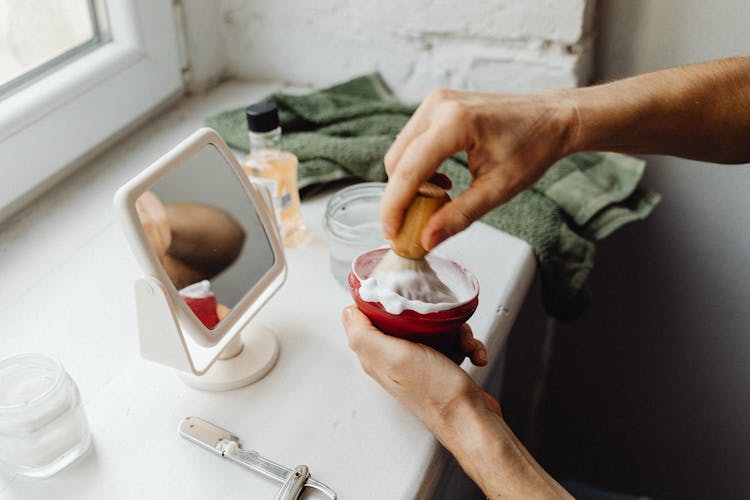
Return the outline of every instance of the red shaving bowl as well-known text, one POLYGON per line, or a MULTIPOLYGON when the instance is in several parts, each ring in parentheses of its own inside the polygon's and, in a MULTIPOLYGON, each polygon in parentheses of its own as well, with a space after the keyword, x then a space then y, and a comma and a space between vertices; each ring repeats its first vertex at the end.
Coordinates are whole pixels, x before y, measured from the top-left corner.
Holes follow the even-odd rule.
POLYGON ((215 296, 211 295, 212 296, 199 298, 183 296, 182 298, 202 323, 209 329, 213 329, 220 321, 217 312, 217 302, 215 296))
POLYGON ((477 307, 479 287, 476 279, 471 273, 455 262, 433 256, 429 257, 431 261, 440 261, 446 265, 452 266, 465 278, 472 288, 473 294, 471 298, 447 310, 423 314, 410 310, 405 310, 399 315, 388 313, 379 302, 367 302, 360 297, 359 292, 361 281, 369 277, 371 273, 389 249, 381 248, 362 253, 354 260, 348 279, 351 294, 358 308, 369 318, 373 325, 386 334, 425 344, 447 354, 458 349, 460 328, 473 314, 477 307))

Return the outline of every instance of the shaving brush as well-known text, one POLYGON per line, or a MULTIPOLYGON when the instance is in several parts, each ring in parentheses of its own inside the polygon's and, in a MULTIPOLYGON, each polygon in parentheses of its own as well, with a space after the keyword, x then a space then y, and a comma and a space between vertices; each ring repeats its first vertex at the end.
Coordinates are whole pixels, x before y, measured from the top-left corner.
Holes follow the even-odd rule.
POLYGON ((425 182, 420 186, 416 195, 406 210, 400 231, 391 241, 391 248, 373 270, 372 277, 377 280, 379 285, 390 289, 407 299, 432 303, 457 302, 455 294, 442 282, 425 258, 428 252, 421 244, 420 235, 432 215, 451 199, 445 190, 432 182, 425 182))

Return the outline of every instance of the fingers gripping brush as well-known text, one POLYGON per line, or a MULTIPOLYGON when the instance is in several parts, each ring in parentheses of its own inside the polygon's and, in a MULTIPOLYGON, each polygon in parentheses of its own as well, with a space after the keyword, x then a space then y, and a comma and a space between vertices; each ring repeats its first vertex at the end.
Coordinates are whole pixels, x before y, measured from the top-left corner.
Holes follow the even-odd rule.
POLYGON ((440 279, 425 258, 428 252, 420 243, 420 236, 430 217, 450 199, 446 191, 437 185, 426 181, 420 186, 416 195, 405 212, 403 223, 399 232, 391 241, 391 248, 374 269, 371 276, 377 280, 378 285, 392 290, 406 299, 432 303, 457 302, 456 296, 440 279))

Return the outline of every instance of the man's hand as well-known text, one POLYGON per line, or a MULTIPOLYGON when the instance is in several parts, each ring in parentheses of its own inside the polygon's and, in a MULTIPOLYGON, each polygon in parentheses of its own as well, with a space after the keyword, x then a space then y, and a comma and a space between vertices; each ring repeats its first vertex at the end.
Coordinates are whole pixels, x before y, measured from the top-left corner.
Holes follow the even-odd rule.
POLYGON ((380 205, 385 238, 393 238, 400 227, 404 211, 415 194, 419 185, 430 178, 444 160, 456 152, 466 151, 473 181, 470 187, 434 214, 422 234, 421 244, 428 250, 450 236, 462 230, 493 208, 507 201, 537 180, 549 166, 567 153, 569 138, 576 128, 576 111, 561 94, 543 93, 524 96, 468 92, 440 89, 430 93, 400 133, 383 159, 390 178, 380 205))
POLYGON ((429 179, 443 161, 455 152, 466 151, 473 180, 469 188, 434 214, 422 234, 421 242, 428 251, 441 241, 465 228, 491 209, 505 202, 537 180, 550 165, 565 155, 579 151, 613 151, 635 154, 667 154, 705 161, 740 163, 750 161, 750 112, 750 57, 740 57, 664 70, 592 87, 548 91, 527 95, 480 93, 440 89, 430 93, 397 137, 383 160, 390 178, 380 206, 384 233, 389 240, 397 234, 405 210, 421 183, 429 179))
POLYGON ((461 404, 480 405, 483 409, 500 414, 500 405, 470 378, 456 363, 468 356, 476 366, 487 365, 487 352, 482 342, 474 338, 468 325, 464 325, 461 337, 461 352, 455 353, 449 358, 427 346, 384 334, 374 327, 366 316, 353 306, 344 309, 342 316, 350 348, 356 353, 365 372, 416 416, 442 441, 450 437, 452 412, 461 404))
POLYGON ((456 353, 453 360, 426 346, 383 334, 355 307, 351 306, 344 309, 342 316, 350 347, 358 356, 364 371, 415 415, 455 457, 466 472, 489 498, 571 498, 534 460, 503 421, 498 402, 483 390, 453 361, 462 361, 466 355, 477 365, 486 365, 487 357, 484 345, 473 337, 468 326, 464 328, 461 341, 462 353, 456 353))

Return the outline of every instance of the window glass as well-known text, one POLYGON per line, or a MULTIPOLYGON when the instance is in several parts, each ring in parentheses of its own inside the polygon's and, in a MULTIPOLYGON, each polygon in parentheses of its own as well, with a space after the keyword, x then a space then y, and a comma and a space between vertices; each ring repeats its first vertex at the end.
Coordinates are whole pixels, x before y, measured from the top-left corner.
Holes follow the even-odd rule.
POLYGON ((0 161, 0 220, 9 216, 50 185, 66 168, 79 165, 89 152, 100 146, 130 124, 152 112, 156 106, 180 95, 183 84, 182 69, 174 14, 178 0, 0 0, 0 158, 12 158, 16 161, 0 161))
POLYGON ((28 81, 101 43, 104 37, 101 27, 104 23, 99 21, 94 0, 0 0, 0 95, 28 81))

